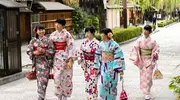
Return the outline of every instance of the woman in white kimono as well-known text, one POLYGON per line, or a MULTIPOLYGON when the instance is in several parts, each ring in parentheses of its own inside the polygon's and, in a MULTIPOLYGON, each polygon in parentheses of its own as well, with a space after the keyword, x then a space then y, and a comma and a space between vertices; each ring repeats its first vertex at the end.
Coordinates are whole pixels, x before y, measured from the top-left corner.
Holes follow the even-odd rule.
POLYGON ((87 94, 87 100, 97 100, 98 95, 97 90, 97 83, 98 77, 96 73, 95 74, 94 66, 94 62, 95 52, 98 46, 99 41, 94 37, 95 33, 95 31, 94 27, 89 27, 85 29, 85 31, 87 39, 81 44, 80 49, 78 60, 78 64, 80 64, 82 69, 83 69, 84 73, 85 80, 86 82, 86 86, 85 91, 87 94))
POLYGON ((135 65, 139 68, 140 72, 140 87, 142 91, 145 96, 145 100, 150 100, 150 92, 152 85, 152 76, 153 70, 156 64, 156 62, 158 59, 159 49, 159 45, 155 42, 157 41, 153 40, 150 36, 151 31, 152 33, 152 27, 150 25, 146 25, 144 28, 144 36, 142 38, 138 39, 132 51, 130 56, 130 60, 132 60, 135 65))
POLYGON ((55 94, 59 99, 60 100, 67 100, 67 97, 70 97, 72 93, 73 84, 72 83, 73 69, 72 71, 73 61, 74 56, 75 58, 74 52, 75 54, 74 45, 74 40, 71 35, 65 28, 65 26, 66 22, 64 18, 61 18, 56 20, 56 31, 51 34, 49 38, 52 40, 56 48, 54 59, 53 67, 54 71, 54 78, 55 90, 55 94))

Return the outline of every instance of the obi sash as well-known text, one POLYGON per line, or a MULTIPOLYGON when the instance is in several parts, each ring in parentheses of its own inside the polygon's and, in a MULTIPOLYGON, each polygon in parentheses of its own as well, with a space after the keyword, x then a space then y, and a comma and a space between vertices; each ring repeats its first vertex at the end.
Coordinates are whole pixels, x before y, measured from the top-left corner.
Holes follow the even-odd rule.
POLYGON ((84 56, 85 60, 95 61, 94 60, 95 56, 95 52, 87 52, 83 51, 84 56))
POLYGON ((114 53, 110 52, 102 52, 102 61, 109 62, 114 60, 114 53))
POLYGON ((54 42, 56 49, 57 50, 65 50, 67 45, 67 43, 65 42, 54 42))
MULTIPOLYGON (((42 53, 37 56, 43 56, 45 54, 43 53, 42 53)), ((45 50, 46 49, 48 48, 46 47, 40 47, 45 50)), ((36 51, 38 47, 35 47, 34 50, 36 51)))
POLYGON ((152 53, 152 49, 140 49, 140 55, 143 56, 151 56, 152 53))

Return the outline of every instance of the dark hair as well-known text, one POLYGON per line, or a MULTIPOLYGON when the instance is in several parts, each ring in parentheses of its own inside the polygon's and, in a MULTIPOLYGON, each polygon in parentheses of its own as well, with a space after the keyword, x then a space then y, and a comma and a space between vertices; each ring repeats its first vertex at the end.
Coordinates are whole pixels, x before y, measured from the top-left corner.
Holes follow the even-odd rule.
MULTIPOLYGON (((39 24, 37 24, 34 29, 34 32, 38 32, 36 31, 41 29, 44 30, 45 28, 43 25, 39 24)), ((36 38, 40 37, 38 36, 40 35, 36 34, 36 38)))
POLYGON ((58 19, 54 22, 61 24, 63 26, 65 26, 66 22, 67 21, 63 18, 60 18, 58 19))
POLYGON ((150 25, 146 25, 144 28, 144 30, 146 30, 150 32, 151 34, 152 30, 152 27, 150 25))
POLYGON ((91 27, 87 27, 85 30, 85 33, 90 31, 90 33, 94 35, 95 33, 96 32, 94 27, 93 26, 89 26, 91 27))
POLYGON ((101 30, 101 34, 105 34, 106 35, 110 32, 113 34, 112 30, 109 28, 105 28, 101 30))

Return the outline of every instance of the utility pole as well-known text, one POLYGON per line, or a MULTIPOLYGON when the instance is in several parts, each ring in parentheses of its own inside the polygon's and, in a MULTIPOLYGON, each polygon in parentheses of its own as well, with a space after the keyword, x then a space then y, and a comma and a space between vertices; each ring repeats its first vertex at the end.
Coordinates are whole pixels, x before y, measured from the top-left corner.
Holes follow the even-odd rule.
POLYGON ((127 0, 123 0, 123 11, 124 23, 124 28, 127 28, 127 0))

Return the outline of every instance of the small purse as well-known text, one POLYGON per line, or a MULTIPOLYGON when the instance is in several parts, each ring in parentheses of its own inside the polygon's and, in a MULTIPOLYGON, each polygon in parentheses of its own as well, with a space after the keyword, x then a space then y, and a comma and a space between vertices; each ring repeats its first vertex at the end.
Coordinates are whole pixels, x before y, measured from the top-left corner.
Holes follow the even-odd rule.
POLYGON ((36 75, 36 70, 34 68, 34 71, 32 67, 32 71, 26 74, 26 78, 30 80, 35 80, 37 78, 36 75))
POLYGON ((158 68, 158 65, 156 63, 156 68, 153 74, 153 79, 163 79, 163 76, 161 72, 158 68))
POLYGON ((120 96, 120 100, 128 100, 128 97, 126 91, 124 89, 124 79, 122 79, 122 90, 120 96))

